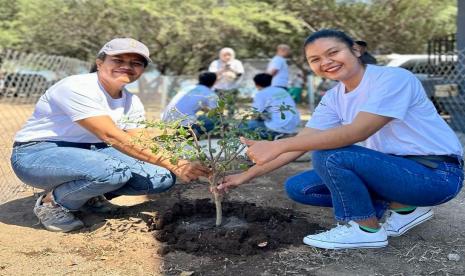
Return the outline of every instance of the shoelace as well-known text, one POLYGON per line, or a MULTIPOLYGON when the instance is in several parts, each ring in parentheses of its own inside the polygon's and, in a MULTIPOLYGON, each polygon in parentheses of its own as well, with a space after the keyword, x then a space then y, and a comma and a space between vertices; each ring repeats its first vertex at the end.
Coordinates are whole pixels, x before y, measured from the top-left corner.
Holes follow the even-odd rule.
POLYGON ((348 224, 342 224, 344 225, 336 224, 338 225, 334 228, 320 234, 328 238, 333 237, 343 236, 350 232, 349 231, 349 230, 351 226, 348 224))
POLYGON ((63 219, 72 219, 73 217, 73 215, 66 209, 60 206, 55 207, 51 208, 50 207, 50 212, 51 216, 55 218, 60 220, 63 219))

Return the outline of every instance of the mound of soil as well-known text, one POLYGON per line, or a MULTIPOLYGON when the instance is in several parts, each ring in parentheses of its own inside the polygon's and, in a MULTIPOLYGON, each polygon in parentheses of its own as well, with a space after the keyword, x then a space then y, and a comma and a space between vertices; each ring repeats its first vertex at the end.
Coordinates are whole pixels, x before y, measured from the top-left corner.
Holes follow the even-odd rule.
POLYGON ((162 213, 155 213, 147 222, 150 230, 155 230, 154 235, 157 240, 166 243, 158 252, 161 256, 173 250, 180 250, 192 253, 197 252, 208 254, 216 254, 221 253, 239 255, 251 255, 278 248, 285 245, 296 244, 300 245, 304 236, 322 228, 318 225, 309 222, 290 210, 283 209, 258 207, 254 204, 241 202, 223 202, 223 224, 219 227, 215 227, 215 206, 208 198, 200 200, 190 201, 183 200, 174 204, 172 208, 162 213))

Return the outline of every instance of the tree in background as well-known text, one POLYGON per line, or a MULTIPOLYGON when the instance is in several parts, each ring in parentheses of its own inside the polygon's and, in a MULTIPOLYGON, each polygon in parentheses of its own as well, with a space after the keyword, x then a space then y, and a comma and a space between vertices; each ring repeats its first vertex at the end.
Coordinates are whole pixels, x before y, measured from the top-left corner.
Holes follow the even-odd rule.
POLYGON ((20 39, 19 34, 16 29, 19 24, 17 20, 17 15, 19 11, 19 6, 16 1, 4 0, 0 0, 0 47, 10 47, 15 44, 19 42, 20 39))
POLYGON ((373 0, 369 1, 341 0, 297 0, 289 1, 267 0, 137 0, 133 1, 121 0, 0 0, 0 47, 14 48, 18 50, 69 56, 91 61, 103 43, 117 36, 130 36, 143 41, 150 47, 154 62, 162 73, 176 75, 196 73, 199 69, 204 68, 215 58, 219 49, 225 46, 235 48, 240 59, 273 56, 277 44, 285 42, 294 49, 293 62, 304 70, 306 61, 301 52, 302 42, 311 32, 323 28, 341 28, 355 38, 367 41, 372 52, 379 53, 424 53, 426 41, 434 36, 456 32, 455 17, 457 9, 455 0, 373 0))

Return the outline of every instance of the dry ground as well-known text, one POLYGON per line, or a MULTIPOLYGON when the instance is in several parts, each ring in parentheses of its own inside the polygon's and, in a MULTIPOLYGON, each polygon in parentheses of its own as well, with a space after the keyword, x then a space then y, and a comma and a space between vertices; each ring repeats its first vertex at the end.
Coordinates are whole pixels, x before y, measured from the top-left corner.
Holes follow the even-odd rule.
MULTIPOLYGON (((375 250, 330 251, 313 249, 303 245, 289 247, 257 255, 245 257, 230 255, 194 255, 181 252, 173 252, 163 256, 156 254, 160 245, 148 230, 140 214, 158 210, 181 198, 192 199, 209 197, 205 184, 196 183, 189 185, 178 184, 170 192, 152 197, 122 197, 114 199, 113 203, 128 207, 117 215, 109 216, 87 215, 84 219, 88 227, 78 232, 69 234, 53 233, 43 230, 32 213, 35 198, 31 190, 22 191, 19 198, 0 205, 0 275, 465 275, 465 235, 463 230, 465 219, 465 196, 463 192, 455 199, 435 209, 436 214, 434 219, 416 228, 403 237, 391 238, 388 248, 375 250)), ((256 203, 260 206, 287 208, 301 212, 305 218, 324 227, 331 227, 334 223, 330 209, 303 206, 292 202, 285 195, 282 184, 286 177, 309 167, 307 162, 298 162, 289 165, 267 176, 261 177, 229 194, 230 200, 256 203)), ((11 187, 17 185, 8 168, 8 159, 12 134, 31 112, 31 106, 15 107, 0 105, 0 138, 2 142, 0 161, 1 174, 0 193, 18 193, 21 189, 11 187)))
MULTIPOLYGON (((170 192, 147 199, 143 197, 123 197, 112 200, 117 204, 132 205, 116 216, 104 216, 90 215, 85 217, 87 228, 76 233, 66 234, 51 233, 42 229, 31 211, 34 201, 33 194, 24 193, 24 197, 4 204, 0 206, 0 275, 185 275, 230 275, 465 275, 465 235, 463 231, 463 223, 465 216, 465 194, 461 193, 458 198, 435 209, 436 215, 434 219, 416 228, 403 237, 391 238, 388 248, 372 250, 329 251, 313 249, 303 245, 285 248, 257 255, 244 257, 231 255, 194 255, 181 252, 173 252, 163 256, 156 254, 160 245, 147 230, 144 222, 141 218, 141 212, 151 212, 159 209, 180 197, 190 199, 209 197, 205 184, 197 183, 190 185, 177 184, 170 192), (448 257, 449 254, 456 254, 461 258, 457 260, 448 257)), ((287 199, 283 191, 282 183, 287 176, 307 167, 308 163, 293 163, 269 175, 262 177, 230 193, 230 200, 253 202, 260 206, 291 208, 302 213, 311 222, 319 224, 323 227, 329 227, 334 223, 329 209, 303 206, 294 203, 287 199)))

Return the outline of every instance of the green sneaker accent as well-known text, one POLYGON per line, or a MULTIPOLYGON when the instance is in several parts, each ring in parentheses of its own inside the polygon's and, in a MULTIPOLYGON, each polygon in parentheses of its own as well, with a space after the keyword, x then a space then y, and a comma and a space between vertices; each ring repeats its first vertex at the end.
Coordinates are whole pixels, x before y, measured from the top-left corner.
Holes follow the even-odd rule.
POLYGON ((359 228, 363 231, 371 233, 375 233, 379 231, 382 228, 373 228, 360 225, 359 224, 359 228))
POLYGON ((415 206, 410 206, 401 208, 393 209, 391 210, 399 214, 407 214, 411 213, 416 210, 417 207, 415 206))

